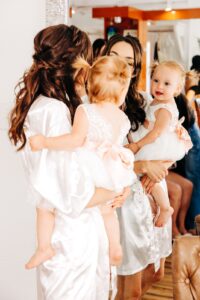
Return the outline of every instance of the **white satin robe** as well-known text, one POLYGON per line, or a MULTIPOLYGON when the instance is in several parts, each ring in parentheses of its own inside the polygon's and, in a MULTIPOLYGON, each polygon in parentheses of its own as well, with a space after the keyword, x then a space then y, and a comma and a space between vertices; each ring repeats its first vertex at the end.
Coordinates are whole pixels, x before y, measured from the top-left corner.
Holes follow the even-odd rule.
MULTIPOLYGON (((56 255, 51 259, 42 264, 38 269, 38 300, 107 300, 109 292, 109 269, 108 242, 102 218, 98 208, 85 208, 94 193, 94 187, 88 176, 81 171, 81 166, 77 163, 75 153, 63 151, 58 152, 45 150, 38 152, 31 152, 28 142, 22 152, 29 183, 29 199, 34 205, 51 209, 55 209, 55 226, 52 238, 52 244, 56 251, 56 255)), ((37 100, 32 105, 28 113, 25 124, 27 137, 37 133, 41 133, 47 136, 55 136, 70 132, 71 128, 71 124, 69 111, 65 104, 60 101, 42 96, 39 96, 37 100)))
MULTIPOLYGON (((156 272, 160 266, 160 259, 169 256, 172 250, 172 224, 171 217, 165 226, 160 228, 154 226, 153 221, 153 217, 149 199, 145 193, 139 179, 132 186, 130 195, 126 200, 122 207, 118 209, 118 214, 120 226, 120 233, 121 243, 123 250, 123 259, 122 264, 118 267, 117 271, 119 275, 132 275, 145 269, 150 264, 154 264, 156 272)), ((147 103, 149 103, 153 99, 146 93, 142 93, 147 103)), ((163 190, 167 191, 165 180, 162 181, 163 190)), ((134 133, 132 133, 132 138, 134 138, 134 133)))

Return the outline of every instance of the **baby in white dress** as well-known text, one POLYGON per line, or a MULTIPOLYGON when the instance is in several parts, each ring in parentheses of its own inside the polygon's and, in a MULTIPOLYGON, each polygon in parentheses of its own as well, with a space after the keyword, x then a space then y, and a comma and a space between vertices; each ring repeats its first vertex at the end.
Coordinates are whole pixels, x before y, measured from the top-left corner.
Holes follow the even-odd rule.
MULTIPOLYGON (((153 101, 148 106, 146 112, 146 118, 145 122, 133 136, 133 142, 131 148, 135 154, 135 160, 163 160, 176 161, 182 159, 192 146, 191 140, 186 130, 182 127, 181 122, 184 120, 178 120, 178 110, 175 102, 174 97, 180 93, 184 85, 185 79, 185 72, 182 66, 173 61, 164 61, 155 66, 152 72, 151 85, 151 93, 153 97, 153 101)), ((160 209, 160 213, 155 223, 158 227, 164 226, 173 212, 173 208, 170 206, 168 196, 163 190, 160 184, 156 184, 152 190, 152 194, 160 209)))
MULTIPOLYGON (((127 63, 123 58, 114 57, 102 57, 95 61, 91 68, 85 60, 80 58, 75 62, 74 66, 78 74, 81 70, 88 74, 88 91, 90 104, 83 104, 78 107, 75 114, 72 133, 61 136, 48 138, 41 135, 37 135, 30 138, 30 144, 33 151, 38 151, 43 149, 75 151, 78 157, 79 162, 87 175, 91 177, 96 187, 101 187, 121 193, 125 187, 132 185, 136 176, 133 171, 133 164, 134 158, 133 154, 130 150, 123 147, 123 141, 130 129, 130 123, 124 112, 119 108, 124 102, 130 81, 131 75, 131 71, 127 63)), ((113 265, 120 265, 122 258, 122 251, 120 243, 119 228, 118 220, 115 211, 112 207, 112 202, 105 205, 101 205, 100 207, 109 241, 110 257, 110 263, 113 265)), ((37 215, 42 218, 38 230, 40 234, 51 235, 54 227, 54 220, 48 211, 43 211, 43 215, 37 215), (45 219, 45 229, 42 223, 45 219)), ((39 239, 38 241, 38 249, 28 264, 28 268, 35 267, 47 259, 40 249, 39 239)), ((47 245, 47 249, 51 249, 51 245, 47 245)))

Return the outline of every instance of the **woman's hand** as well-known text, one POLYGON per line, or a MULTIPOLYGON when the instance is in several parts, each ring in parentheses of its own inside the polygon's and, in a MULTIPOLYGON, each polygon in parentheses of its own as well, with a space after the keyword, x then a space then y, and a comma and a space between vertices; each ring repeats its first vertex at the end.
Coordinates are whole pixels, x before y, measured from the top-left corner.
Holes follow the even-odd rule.
POLYGON ((102 188, 95 188, 95 192, 91 199, 88 203, 86 207, 88 208, 108 203, 109 201, 111 208, 121 207, 130 193, 130 187, 125 187, 121 193, 117 193, 114 191, 109 190, 102 188))
POLYGON ((140 148, 139 147, 138 143, 130 143, 132 144, 127 144, 123 147, 125 147, 129 149, 135 154, 139 151, 140 148))
POLYGON ((146 174, 149 178, 150 179, 155 182, 159 182, 164 179, 167 175, 168 174, 168 170, 164 163, 161 161, 148 161, 146 165, 146 174))
POLYGON ((136 161, 134 164, 134 169, 137 175, 138 174, 144 174, 148 176, 150 180, 154 181, 155 182, 159 182, 163 179, 165 178, 168 173, 168 168, 174 163, 171 161, 136 161))
POLYGON ((29 143, 32 151, 39 151, 45 148, 45 140, 46 140, 45 136, 38 134, 40 135, 31 136, 29 139, 29 143))
POLYGON ((156 182, 151 180, 147 175, 145 175, 141 178, 141 182, 144 190, 146 194, 150 194, 151 193, 153 188, 156 183, 156 182))
POLYGON ((123 193, 121 193, 114 198, 112 202, 112 208, 114 208, 121 207, 124 203, 126 199, 130 194, 130 187, 125 187, 122 192, 123 193))
POLYGON ((193 86, 198 86, 199 78, 199 74, 197 72, 193 71, 189 71, 186 75, 185 87, 186 93, 187 93, 189 89, 193 86))

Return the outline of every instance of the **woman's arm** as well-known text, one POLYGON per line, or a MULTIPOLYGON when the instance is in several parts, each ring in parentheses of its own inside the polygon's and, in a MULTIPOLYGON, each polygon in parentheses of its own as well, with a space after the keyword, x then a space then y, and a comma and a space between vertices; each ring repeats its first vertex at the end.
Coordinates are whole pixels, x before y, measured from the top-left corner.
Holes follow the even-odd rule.
MULTIPOLYGON (((192 101, 195 97, 195 91, 191 89, 189 89, 186 94, 186 97, 190 104, 191 102, 192 104, 192 101)), ((194 107, 193 106, 195 105, 192 105, 193 109, 194 107)))
POLYGON ((163 179, 165 178, 168 173, 168 168, 174 163, 171 161, 139 161, 135 162, 135 172, 137 173, 144 174, 141 179, 141 182, 145 191, 147 194, 151 193, 152 190, 155 184, 155 183, 159 182, 163 179))
POLYGON ((82 146, 86 137, 88 128, 88 121, 85 113, 82 107, 78 107, 76 111, 72 131, 71 133, 55 137, 46 137, 42 135, 38 135, 30 137, 29 142, 30 140, 30 144, 32 151, 37 151, 47 148, 45 149, 54 150, 73 150, 74 148, 82 146))
POLYGON ((148 176, 152 181, 156 182, 160 182, 161 180, 165 178, 168 173, 168 168, 174 163, 171 161, 163 161, 155 160, 153 161, 136 161, 134 164, 134 170, 136 174, 143 174, 148 176))
POLYGON ((110 200, 113 200, 112 205, 113 208, 120 207, 124 202, 130 193, 130 189, 129 187, 125 187, 122 193, 117 193, 113 191, 108 190, 103 188, 96 188, 93 196, 89 202, 87 206, 87 208, 88 208, 100 205, 105 203, 110 200))

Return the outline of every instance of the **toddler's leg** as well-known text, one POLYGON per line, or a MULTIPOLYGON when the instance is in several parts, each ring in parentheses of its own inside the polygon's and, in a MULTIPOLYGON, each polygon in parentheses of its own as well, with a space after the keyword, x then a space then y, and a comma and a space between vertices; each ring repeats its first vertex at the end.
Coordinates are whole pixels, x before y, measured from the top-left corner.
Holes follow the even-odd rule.
POLYGON ((49 259, 55 255, 55 250, 52 248, 51 243, 51 239, 54 227, 54 222, 55 218, 54 213, 48 210, 37 208, 37 236, 38 246, 35 253, 34 254, 30 259, 26 265, 25 264, 26 269, 30 269, 38 266, 43 262, 49 259))
POLYGON ((152 194, 155 200, 159 206, 160 208, 160 213, 157 220, 156 221, 155 225, 158 227, 161 227, 166 224, 169 218, 173 213, 173 209, 170 205, 168 195, 164 191, 160 184, 155 184, 154 188, 153 186, 152 194))
POLYGON ((167 178, 167 183, 168 193, 170 201, 170 203, 174 210, 174 212, 172 216, 172 237, 174 238, 179 235, 181 235, 181 234, 177 226, 177 218, 180 211, 182 194, 182 190, 180 185, 172 181, 167 178))
POLYGON ((115 210, 110 207, 105 205, 101 207, 101 211, 104 221, 105 227, 107 234, 109 242, 109 248, 110 264, 116 266, 121 264, 122 258, 122 248, 120 244, 120 235, 118 218, 116 213, 115 210))

